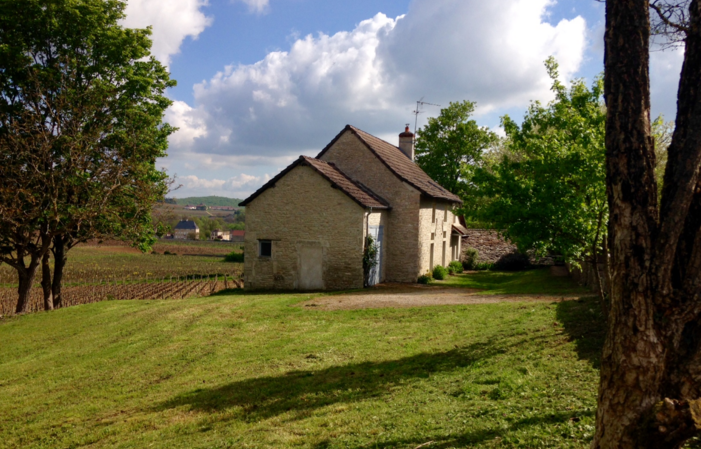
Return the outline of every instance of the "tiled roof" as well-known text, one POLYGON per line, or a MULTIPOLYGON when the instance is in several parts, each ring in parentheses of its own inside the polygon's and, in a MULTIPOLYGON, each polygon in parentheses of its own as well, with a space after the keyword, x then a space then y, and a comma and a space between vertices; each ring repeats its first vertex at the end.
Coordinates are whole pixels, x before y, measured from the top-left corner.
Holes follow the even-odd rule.
POLYGON ((462 204, 462 200, 456 195, 441 186, 429 177, 417 164, 412 161, 397 147, 372 135, 350 125, 347 125, 344 129, 316 158, 321 158, 324 153, 338 140, 343 133, 349 131, 355 134, 367 147, 370 151, 374 153, 383 164, 399 178, 411 185, 430 198, 445 200, 462 204))
POLYGON ((452 225, 453 230, 457 231, 459 234, 463 235, 463 236, 468 234, 468 229, 463 226, 460 224, 456 223, 452 225))
POLYGON ((367 208, 382 209, 389 209, 389 203, 358 182, 351 179, 335 166, 324 161, 305 156, 299 156, 301 157, 277 175, 246 199, 239 204, 245 206, 262 193, 272 186, 294 168, 300 165, 307 166, 312 168, 331 183, 333 188, 337 188, 360 205, 367 208))
POLYGON ((195 222, 190 220, 181 220, 175 227, 174 229, 179 230, 197 230, 199 229, 195 222))

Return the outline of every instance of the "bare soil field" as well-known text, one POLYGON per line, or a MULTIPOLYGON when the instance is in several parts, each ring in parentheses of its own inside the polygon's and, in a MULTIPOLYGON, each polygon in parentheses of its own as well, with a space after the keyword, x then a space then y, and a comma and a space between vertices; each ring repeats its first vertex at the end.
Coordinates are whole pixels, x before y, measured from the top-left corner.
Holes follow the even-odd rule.
POLYGON ((482 304, 508 302, 559 302, 577 299, 583 296, 582 294, 564 294, 557 295, 539 294, 535 295, 523 294, 485 294, 484 290, 413 284, 401 284, 387 283, 357 292, 345 293, 319 297, 296 305, 308 308, 318 308, 326 310, 338 310, 423 307, 441 305, 482 304))

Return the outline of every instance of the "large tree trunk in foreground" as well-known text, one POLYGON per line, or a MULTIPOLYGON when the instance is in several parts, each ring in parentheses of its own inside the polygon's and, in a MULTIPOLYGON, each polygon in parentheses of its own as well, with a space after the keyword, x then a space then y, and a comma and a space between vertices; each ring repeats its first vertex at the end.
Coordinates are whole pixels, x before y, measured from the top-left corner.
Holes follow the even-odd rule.
POLYGON ((610 230, 612 263, 611 299, 607 339, 603 350, 596 433, 592 448, 678 448, 701 428, 701 402, 699 398, 701 379, 701 195, 698 184, 701 159, 701 16, 698 0, 692 0, 690 7, 690 23, 678 97, 679 101, 675 134, 670 148, 661 206, 658 210, 657 188, 654 176, 654 151, 650 128, 649 61, 649 5, 647 0, 608 0, 606 6, 605 94, 607 105, 606 145, 607 151, 607 184, 610 212, 610 230))

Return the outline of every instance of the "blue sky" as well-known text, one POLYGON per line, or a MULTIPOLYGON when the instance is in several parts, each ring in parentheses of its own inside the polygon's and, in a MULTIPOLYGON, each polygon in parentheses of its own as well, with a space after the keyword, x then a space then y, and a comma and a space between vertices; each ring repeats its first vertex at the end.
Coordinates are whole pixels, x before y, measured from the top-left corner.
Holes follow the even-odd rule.
MULTIPOLYGON (((579 76, 590 80, 602 71, 604 4, 593 0, 355 0, 129 0, 125 27, 153 26, 154 54, 168 65, 179 85, 168 93, 174 101, 166 119, 181 130, 171 137, 169 155, 159 163, 184 186, 173 194, 178 197, 213 194, 241 198, 247 196, 301 154, 315 155, 348 122, 393 143, 405 123, 413 122, 412 112, 418 99, 440 104, 468 99, 479 103, 475 118, 482 125, 497 129, 501 115, 522 117, 530 100, 549 101, 549 82, 542 63, 547 56, 554 54, 560 63, 563 82, 579 76)), ((653 112, 673 119, 677 78, 682 55, 677 50, 652 55, 653 112)), ((427 107, 418 126, 441 108, 427 107)))

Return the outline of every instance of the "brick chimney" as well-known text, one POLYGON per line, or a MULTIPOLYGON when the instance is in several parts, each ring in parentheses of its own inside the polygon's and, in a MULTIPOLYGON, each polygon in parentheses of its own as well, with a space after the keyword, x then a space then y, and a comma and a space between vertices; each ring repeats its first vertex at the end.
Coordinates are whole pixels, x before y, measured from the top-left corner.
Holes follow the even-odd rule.
POLYGON ((403 153, 411 160, 414 161, 414 134, 409 131, 409 124, 406 124, 405 131, 399 134, 399 144, 398 146, 403 153))

